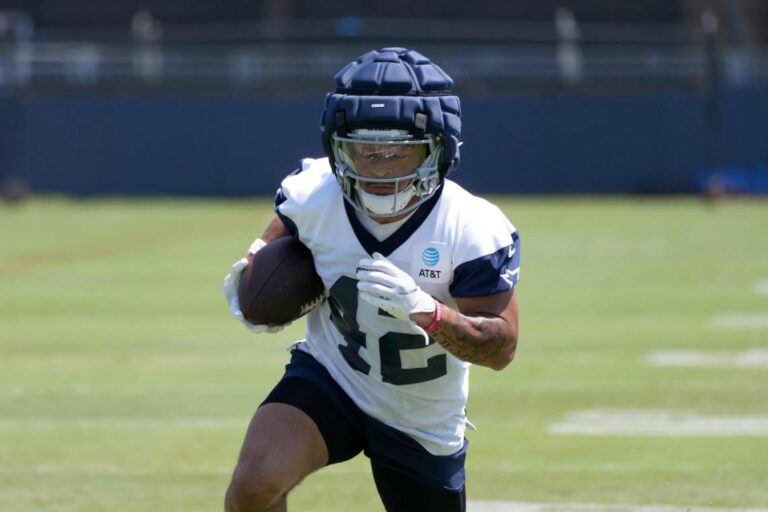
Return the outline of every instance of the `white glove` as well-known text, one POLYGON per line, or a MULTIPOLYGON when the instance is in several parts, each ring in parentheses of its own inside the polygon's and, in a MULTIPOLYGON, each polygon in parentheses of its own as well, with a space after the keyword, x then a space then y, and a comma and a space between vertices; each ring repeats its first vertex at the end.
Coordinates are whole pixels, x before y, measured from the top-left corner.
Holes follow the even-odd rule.
POLYGON ((360 292, 360 298, 380 308, 395 317, 412 323, 410 315, 416 313, 434 313, 436 308, 435 299, 421 289, 410 275, 400 269, 379 253, 373 253, 373 259, 365 258, 359 261, 357 270, 358 288, 360 292))
MULTIPOLYGON (((254 324, 245 319, 240 307, 238 295, 238 289, 242 272, 248 264, 247 258, 242 258, 233 264, 230 273, 225 277, 223 285, 223 291, 229 306, 231 315, 240 321, 253 333, 261 333, 265 332, 272 333, 280 331, 288 324, 275 326, 261 325, 254 324)), ((257 239, 251 246, 249 250, 249 254, 253 254, 267 244, 263 240, 257 239)))

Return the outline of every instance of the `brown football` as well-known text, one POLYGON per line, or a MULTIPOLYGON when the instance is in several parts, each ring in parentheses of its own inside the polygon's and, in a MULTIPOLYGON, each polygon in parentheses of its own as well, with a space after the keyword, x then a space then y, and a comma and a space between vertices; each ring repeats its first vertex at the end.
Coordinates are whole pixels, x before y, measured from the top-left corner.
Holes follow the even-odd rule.
POLYGON ((242 274, 238 290, 238 296, 242 312, 248 321, 255 324, 282 325, 302 317, 321 303, 325 296, 323 283, 316 271, 311 251, 296 238, 289 236, 272 241, 257 252, 242 274))

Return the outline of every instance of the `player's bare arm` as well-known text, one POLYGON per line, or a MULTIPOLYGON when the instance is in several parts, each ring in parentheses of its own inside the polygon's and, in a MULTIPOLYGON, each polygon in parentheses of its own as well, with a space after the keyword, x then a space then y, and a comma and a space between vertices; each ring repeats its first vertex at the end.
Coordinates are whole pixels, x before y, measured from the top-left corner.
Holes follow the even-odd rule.
POLYGON ((275 215, 269 224, 265 229, 263 233, 260 238, 267 243, 283 237, 289 236, 289 233, 285 227, 283 223, 277 215, 275 215))
MULTIPOLYGON (((277 215, 275 215, 263 232, 259 239, 265 243, 265 244, 290 235, 283 223, 277 215)), ((256 251, 250 250, 247 258, 249 263, 252 261, 253 253, 256 251)))
MULTIPOLYGON (((440 303, 441 318, 435 330, 430 333, 431 337, 459 359, 475 364, 498 370, 505 368, 514 358, 518 334, 518 305, 514 290, 481 297, 457 298, 458 311, 440 303)), ((435 321, 435 315, 427 313, 414 313, 411 319, 425 329, 435 321)))
POLYGON ((457 298, 457 311, 441 303, 420 288, 411 276, 379 253, 374 253, 372 258, 363 258, 358 262, 357 275, 360 298, 397 318, 415 322, 443 347, 461 360, 499 370, 507 366, 513 359, 517 342, 518 322, 518 309, 514 288, 499 293, 475 297, 457 298))

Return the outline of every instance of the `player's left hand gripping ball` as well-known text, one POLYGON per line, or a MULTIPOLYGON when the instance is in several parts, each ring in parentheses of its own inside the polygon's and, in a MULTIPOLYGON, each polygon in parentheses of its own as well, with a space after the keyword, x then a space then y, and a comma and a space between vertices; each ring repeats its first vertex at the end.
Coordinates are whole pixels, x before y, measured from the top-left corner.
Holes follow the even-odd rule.
POLYGON ((365 258, 359 261, 357 270, 358 288, 360 292, 360 298, 380 308, 395 317, 410 322, 410 315, 417 313, 434 313, 436 308, 435 299, 420 288, 411 276, 399 268, 379 253, 373 253, 373 259, 365 258))
MULTIPOLYGON (((227 300, 231 314, 245 325, 251 332, 258 333, 265 333, 263 332, 273 333, 281 330, 284 326, 277 326, 257 325, 246 320, 242 312, 238 296, 238 289, 241 277, 244 270, 248 266, 248 261, 245 257, 234 263, 229 274, 225 277, 223 285, 223 291, 227 300)), ((251 253, 255 252, 252 245, 251 253)), ((262 243, 261 247, 266 244, 262 243)))

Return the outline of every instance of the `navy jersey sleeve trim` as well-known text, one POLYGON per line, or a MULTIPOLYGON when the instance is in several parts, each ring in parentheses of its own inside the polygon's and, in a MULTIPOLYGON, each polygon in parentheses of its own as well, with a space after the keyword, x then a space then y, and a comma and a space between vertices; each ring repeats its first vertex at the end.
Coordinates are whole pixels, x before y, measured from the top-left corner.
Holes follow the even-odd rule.
POLYGON ((287 199, 283 192, 282 187, 279 187, 276 192, 275 198, 274 201, 274 206, 276 210, 280 205, 284 203, 287 199))
MULTIPOLYGON (((277 189, 274 204, 274 209, 276 213, 289 233, 298 239, 298 229, 295 223, 289 218, 280 212, 279 207, 288 199, 283 192, 282 186, 277 189)), ((300 167, 293 171, 289 176, 295 175, 301 172, 302 168, 300 167)))
POLYGON ((276 208, 276 212, 289 234, 297 239, 299 236, 298 229, 295 223, 291 219, 284 215, 276 208))
POLYGON ((480 257, 461 264, 454 269, 454 277, 449 289, 452 297, 473 297, 489 295, 510 290, 516 285, 519 278, 520 254, 520 240, 518 232, 513 232, 512 237, 513 243, 498 250, 491 254, 480 257))
MULTIPOLYGON (((283 192, 282 185, 276 191, 275 199, 274 203, 275 209, 281 204, 286 201, 287 198, 283 192)), ((300 163, 299 167, 286 176, 286 178, 297 175, 303 171, 302 165, 300 163)))

